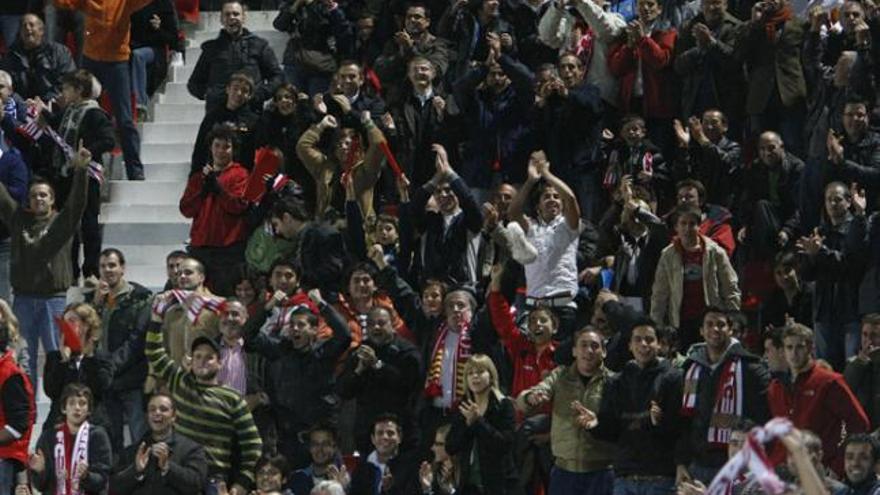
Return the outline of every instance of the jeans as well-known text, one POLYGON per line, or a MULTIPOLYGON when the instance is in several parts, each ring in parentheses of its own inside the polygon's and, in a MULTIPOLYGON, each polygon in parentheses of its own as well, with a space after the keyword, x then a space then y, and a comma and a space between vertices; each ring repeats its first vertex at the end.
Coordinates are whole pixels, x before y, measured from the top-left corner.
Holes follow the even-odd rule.
POLYGON ((128 62, 107 62, 97 61, 84 57, 83 67, 93 73, 101 83, 110 96, 110 100, 117 128, 121 137, 121 144, 128 178, 131 179, 139 175, 143 175, 143 167, 140 157, 140 137, 133 121, 131 102, 131 83, 129 66, 128 62))
POLYGON ((152 47, 147 46, 133 49, 131 55, 130 65, 132 86, 136 96, 136 101, 139 106, 146 106, 149 102, 149 96, 147 92, 148 76, 148 67, 155 62, 157 56, 156 49, 152 47))
POLYGON ((614 482, 613 472, 609 469, 589 472, 587 473, 577 473, 564 470, 557 467, 553 467, 550 477, 549 495, 570 495, 593 494, 607 494, 612 493, 614 482))
POLYGON ((65 296, 47 297, 38 297, 16 294, 13 303, 13 312, 18 317, 22 335, 27 341, 30 362, 28 371, 34 390, 38 389, 38 369, 37 359, 39 348, 39 341, 42 341, 45 353, 59 349, 60 332, 55 321, 55 317, 62 317, 65 306, 65 296))
POLYGON ((826 360, 836 369, 843 369, 846 359, 857 354, 860 348, 860 323, 856 321, 847 323, 833 323, 816 321, 814 324, 816 353, 817 357, 826 360))
POLYGON ((146 434, 147 428, 144 410, 143 393, 139 388, 125 391, 111 391, 103 402, 109 421, 110 427, 109 431, 113 452, 122 452, 124 445, 124 428, 127 423, 132 443, 137 443, 146 434))
POLYGON ((652 480, 653 481, 640 481, 623 478, 616 478, 614 481, 613 495, 662 495, 675 493, 675 481, 673 478, 652 480))
POLYGON ((13 493, 15 486, 15 473, 16 469, 15 462, 7 459, 0 459, 0 495, 7 495, 13 493))
POLYGON ((18 35, 22 16, 20 15, 0 15, 0 37, 2 37, 7 50, 15 41, 18 35))
POLYGON ((10 302, 10 241, 7 237, 7 239, 0 241, 0 298, 10 302))

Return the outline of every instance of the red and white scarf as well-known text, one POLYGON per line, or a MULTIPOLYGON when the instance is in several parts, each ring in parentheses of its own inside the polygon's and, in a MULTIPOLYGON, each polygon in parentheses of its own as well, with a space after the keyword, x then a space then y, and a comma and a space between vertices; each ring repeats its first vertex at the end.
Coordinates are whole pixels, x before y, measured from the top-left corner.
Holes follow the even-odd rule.
POLYGON ((792 431, 792 423, 786 418, 776 418, 771 420, 762 427, 755 427, 749 432, 741 450, 726 463, 713 480, 706 491, 706 495, 727 495, 732 493, 734 485, 741 473, 748 470, 761 487, 764 493, 771 495, 777 495, 783 493, 787 488, 776 474, 771 463, 762 445, 783 436, 792 431))
MULTIPOLYGON (((32 106, 27 109, 26 123, 16 128, 19 133, 27 137, 33 141, 37 141, 45 134, 59 147, 67 160, 72 160, 77 151, 61 137, 52 127, 48 126, 41 128, 38 122, 36 111, 32 106)), ((95 161, 91 161, 88 165, 88 175, 103 185, 104 180, 103 165, 95 161)))
MULTIPOLYGON (((718 381, 715 400, 707 434, 707 440, 713 447, 725 447, 729 441, 732 427, 736 419, 742 417, 743 403, 743 366, 740 358, 733 358, 728 362, 722 364, 721 375, 718 381)), ((698 385, 701 375, 704 371, 705 365, 693 362, 685 374, 684 391, 681 412, 683 416, 690 417, 696 415, 698 385)))
MULTIPOLYGON (((423 392, 426 397, 432 399, 443 396, 442 383, 444 355, 446 351, 446 341, 450 328, 444 321, 438 331, 438 335, 432 351, 430 365, 423 392)), ((453 376, 452 382, 455 387, 453 402, 464 396, 465 387, 464 378, 464 367, 471 355, 470 321, 460 328, 455 359, 455 365, 452 370, 453 376)))
POLYGON ((70 458, 67 458, 68 447, 67 438, 71 433, 65 420, 56 433, 56 441, 54 449, 54 454, 56 481, 55 495, 78 495, 83 493, 80 487, 80 481, 76 474, 76 466, 82 463, 88 463, 88 446, 90 425, 87 420, 81 425, 75 437, 70 458))
POLYGON ((194 324, 198 321, 199 316, 204 308, 219 314, 224 307, 225 301, 221 298, 214 297, 202 294, 195 291, 176 289, 168 291, 173 297, 169 298, 155 298, 153 304, 153 312, 164 315, 169 308, 177 304, 182 305, 186 310, 187 319, 194 324))

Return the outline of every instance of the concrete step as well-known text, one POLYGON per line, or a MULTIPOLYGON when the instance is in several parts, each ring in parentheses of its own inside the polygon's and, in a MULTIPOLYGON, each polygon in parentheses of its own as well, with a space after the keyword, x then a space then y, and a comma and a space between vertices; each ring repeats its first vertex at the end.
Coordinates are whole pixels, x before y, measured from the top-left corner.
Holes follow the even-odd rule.
POLYGON ((152 244, 157 245, 173 245, 182 244, 189 237, 190 227, 189 223, 178 222, 180 223, 109 223, 105 225, 104 230, 103 244, 107 246, 152 244))
POLYGON ((173 86, 168 89, 167 88, 165 93, 157 94, 157 104, 202 104, 204 103, 190 94, 183 83, 170 83, 166 86, 173 86))
POLYGON ((178 205, 186 184, 182 181, 110 181, 110 203, 117 204, 136 205, 140 204, 149 205, 178 205))
POLYGON ((181 161, 179 162, 157 162, 148 164, 145 168, 145 174, 148 182, 157 181, 172 181, 183 184, 187 181, 189 175, 190 165, 189 161, 181 161))
MULTIPOLYGON (((105 243, 104 247, 112 247, 121 250, 126 258, 126 265, 156 265, 160 263, 164 263, 165 257, 171 252, 177 250, 183 250, 185 247, 182 241, 175 244, 152 244, 140 245, 122 244, 110 246, 105 243)), ((138 279, 129 279, 141 283, 138 279)))
MULTIPOLYGON (((200 122, 203 120, 205 113, 204 103, 200 101, 196 103, 177 104, 165 103, 156 105, 154 111, 154 123, 165 123, 170 122, 174 123, 185 122, 200 122)), ((192 135, 190 139, 195 140, 195 135, 192 135)))
POLYGON ((152 122, 140 124, 140 130, 142 142, 147 143, 168 143, 188 141, 193 142, 197 133, 201 121, 194 120, 190 122, 152 122))
POLYGON ((103 224, 120 223, 126 223, 130 224, 147 223, 189 224, 189 220, 183 217, 179 211, 178 205, 126 205, 110 203, 102 204, 101 213, 101 220, 103 224))
POLYGON ((144 164, 149 164, 155 162, 173 162, 181 160, 191 156, 195 136, 193 135, 190 142, 178 143, 146 143, 141 145, 141 158, 144 164))

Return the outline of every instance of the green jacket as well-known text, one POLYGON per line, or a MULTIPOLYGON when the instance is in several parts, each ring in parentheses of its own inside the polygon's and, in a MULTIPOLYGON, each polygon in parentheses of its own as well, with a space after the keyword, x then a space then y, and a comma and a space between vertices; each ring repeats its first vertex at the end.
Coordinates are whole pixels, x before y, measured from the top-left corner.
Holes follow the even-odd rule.
POLYGON ((7 226, 10 233, 11 251, 10 263, 11 267, 11 285, 16 295, 39 297, 63 296, 74 281, 71 256, 71 242, 86 206, 86 196, 88 182, 85 169, 79 169, 75 171, 70 193, 64 208, 59 212, 53 212, 45 218, 39 219, 26 209, 26 205, 19 205, 11 197, 6 188, 0 185, 0 220, 7 226))
POLYGON ((590 410, 598 413, 604 386, 613 373, 603 366, 601 374, 592 377, 585 385, 575 365, 557 367, 538 384, 522 392, 517 399, 518 406, 523 410, 530 409, 525 399, 528 394, 535 391, 544 391, 549 395, 553 403, 552 410, 551 447, 558 467, 567 471, 582 473, 610 468, 616 453, 616 446, 612 443, 596 440, 588 431, 575 424, 575 416, 571 406, 572 401, 577 400, 590 410))

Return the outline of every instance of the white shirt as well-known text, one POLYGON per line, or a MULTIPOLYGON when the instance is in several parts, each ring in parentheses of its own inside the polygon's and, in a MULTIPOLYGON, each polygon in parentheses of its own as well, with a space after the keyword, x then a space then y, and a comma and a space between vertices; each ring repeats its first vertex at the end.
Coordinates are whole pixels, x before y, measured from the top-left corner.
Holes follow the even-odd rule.
POLYGON ((434 398, 434 407, 451 408, 454 402, 456 386, 455 379, 455 372, 457 364, 457 357, 458 344, 460 337, 460 333, 450 329, 446 334, 444 353, 441 368, 441 381, 442 396, 434 398))
POLYGON ((565 220, 565 216, 561 214, 547 224, 539 219, 529 219, 529 228, 526 235, 528 240, 537 251, 538 255, 534 261, 524 266, 526 279, 528 297, 538 298, 567 293, 573 297, 577 291, 577 271, 576 256, 579 234, 579 230, 570 228, 565 220))

